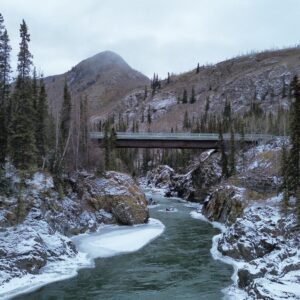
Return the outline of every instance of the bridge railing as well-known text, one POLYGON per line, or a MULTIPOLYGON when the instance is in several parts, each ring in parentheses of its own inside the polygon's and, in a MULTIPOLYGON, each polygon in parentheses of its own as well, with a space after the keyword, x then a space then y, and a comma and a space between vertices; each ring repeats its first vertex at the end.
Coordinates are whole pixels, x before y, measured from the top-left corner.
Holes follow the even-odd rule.
MULTIPOLYGON (((200 140, 219 141, 219 134, 215 133, 165 133, 143 132, 134 133, 128 132, 116 132, 117 139, 123 140, 122 139, 128 140, 126 139, 147 140, 157 140, 161 139, 170 140, 200 140)), ((244 134, 244 140, 249 142, 262 141, 267 141, 272 139, 276 136, 265 134, 244 134)), ((90 139, 104 139, 104 133, 102 132, 90 132, 90 139)), ((238 141, 242 140, 242 136, 239 134, 235 134, 235 140, 238 141)), ((224 140, 230 140, 230 134, 223 134, 224 140)))

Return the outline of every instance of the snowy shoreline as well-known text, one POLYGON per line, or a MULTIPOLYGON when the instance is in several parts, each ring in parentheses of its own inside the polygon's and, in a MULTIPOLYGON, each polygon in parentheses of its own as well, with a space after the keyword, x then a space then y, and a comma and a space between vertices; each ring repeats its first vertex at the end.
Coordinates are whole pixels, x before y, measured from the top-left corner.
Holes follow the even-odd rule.
POLYGON ((208 220, 201 212, 197 211, 192 211, 190 214, 192 218, 200 220, 206 222, 210 224, 215 228, 220 230, 222 232, 212 237, 212 246, 210 251, 213 258, 220 261, 233 267, 233 273, 231 277, 233 284, 230 286, 222 290, 224 294, 224 300, 242 300, 247 298, 247 293, 241 289, 239 289, 237 285, 238 279, 237 273, 239 268, 243 263, 239 261, 233 259, 227 256, 224 256, 217 248, 217 246, 222 234, 227 230, 225 225, 219 222, 213 221, 208 220))
POLYGON ((79 270, 85 268, 93 268, 95 258, 108 257, 138 251, 152 241, 157 238, 163 233, 165 226, 158 220, 150 218, 147 224, 143 224, 131 226, 107 225, 101 226, 97 232, 93 233, 85 233, 71 238, 78 250, 78 254, 74 257, 60 257, 56 262, 48 262, 46 266, 41 269, 41 273, 36 275, 28 274, 24 276, 14 278, 0 287, 0 300, 6 300, 27 293, 35 291, 41 287, 51 283, 68 279, 77 276, 79 270))
MULTIPOLYGON (((213 237, 211 252, 213 258, 233 266, 233 273, 232 278, 233 284, 223 290, 224 295, 224 299, 240 300, 247 299, 256 299, 258 293, 267 299, 300 299, 300 274, 298 265, 300 261, 300 248, 294 240, 285 239, 279 234, 278 236, 274 235, 274 231, 281 224, 280 209, 279 204, 281 200, 281 196, 276 196, 264 201, 263 206, 259 203, 254 203, 246 209, 243 218, 237 219, 236 223, 230 226, 226 226, 218 222, 211 222, 199 211, 193 211, 190 213, 191 217, 203 221, 210 223, 213 227, 218 228, 221 232, 213 237), (252 249, 251 242, 256 245, 260 245, 261 241, 270 245, 277 245, 277 248, 260 257, 247 260, 241 254, 241 259, 222 254, 217 247, 228 253, 234 249, 238 249, 236 242, 231 240, 237 233, 239 229, 246 233, 240 236, 238 240, 243 242, 245 249, 252 249), (252 285, 246 289, 241 289, 238 285, 238 280, 241 280, 238 275, 239 270, 245 270, 250 276, 254 276, 252 285), (265 273, 261 273, 265 269, 270 271, 265 273), (253 216, 256 216, 256 221, 253 221, 253 216), (255 293, 253 289, 256 289, 255 293)), ((295 222, 291 217, 287 222, 286 226, 295 222)))

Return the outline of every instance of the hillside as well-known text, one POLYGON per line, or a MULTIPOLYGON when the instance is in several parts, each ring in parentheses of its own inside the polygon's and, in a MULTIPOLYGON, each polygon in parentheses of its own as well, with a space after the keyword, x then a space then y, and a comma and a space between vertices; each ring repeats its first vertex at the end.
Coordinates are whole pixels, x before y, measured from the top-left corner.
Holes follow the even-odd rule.
POLYGON ((145 93, 143 89, 137 89, 127 95, 123 100, 123 104, 118 108, 124 119, 139 120, 139 130, 148 130, 149 126, 146 121, 141 125, 142 120, 147 120, 147 116, 151 115, 152 122, 149 128, 153 131, 169 131, 172 127, 181 132, 185 111, 188 112, 190 119, 195 119, 204 114, 207 102, 209 102, 209 113, 216 115, 223 112, 226 100, 230 102, 233 113, 243 114, 249 111, 252 104, 258 104, 263 111, 267 112, 276 113, 279 107, 286 110, 288 102, 289 85, 294 74, 300 74, 300 47, 275 51, 267 51, 260 53, 238 57, 213 65, 200 66, 198 74, 195 70, 178 75, 171 75, 169 83, 165 80, 161 80, 161 88, 156 91, 154 95, 149 91, 145 100, 145 93), (195 104, 181 104, 184 89, 187 90, 189 102, 193 87, 195 92, 195 104))
POLYGON ((120 56, 113 52, 109 51, 105 51, 100 53, 81 62, 64 74, 52 76, 45 78, 46 88, 51 109, 54 114, 59 110, 62 102, 64 80, 66 79, 70 89, 74 103, 78 101, 81 96, 88 96, 89 104, 90 111, 94 114, 105 114, 112 111, 114 107, 122 97, 134 89, 150 83, 147 77, 131 68, 120 56))
POLYGON ((195 120, 204 114, 206 105, 209 101, 209 113, 216 115, 222 113, 226 101, 230 102, 233 113, 243 114, 249 111, 252 104, 258 104, 263 111, 273 113, 277 112, 278 108, 288 108, 288 101, 289 85, 294 74, 300 74, 300 48, 290 48, 281 50, 269 51, 242 56, 227 60, 214 65, 200 66, 198 73, 194 70, 178 75, 172 74, 169 79, 160 80, 161 86, 153 95, 149 78, 134 70, 118 55, 109 51, 100 53, 83 61, 64 74, 49 77, 45 79, 51 109, 55 113, 60 109, 64 80, 67 79, 75 103, 83 96, 87 96, 89 100, 91 122, 96 125, 99 120, 104 120, 109 116, 122 117, 129 125, 127 130, 131 130, 134 122, 139 124, 139 131, 169 131, 173 129, 181 132, 185 111, 191 120, 195 120), (189 103, 193 88, 195 93, 195 103, 182 104, 183 93, 186 88, 189 103), (152 123, 147 124, 147 118, 150 114, 152 123), (145 98, 145 88, 146 84, 148 92, 145 98))

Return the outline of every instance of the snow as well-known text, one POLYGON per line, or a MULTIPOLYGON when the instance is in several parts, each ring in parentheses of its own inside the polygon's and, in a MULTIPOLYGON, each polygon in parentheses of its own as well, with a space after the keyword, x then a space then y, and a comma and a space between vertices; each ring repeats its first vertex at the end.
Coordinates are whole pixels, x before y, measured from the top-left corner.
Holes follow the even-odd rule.
POLYGON ((43 173, 38 172, 36 173, 35 173, 32 179, 26 181, 26 184, 31 185, 34 190, 39 191, 48 190, 46 189, 54 188, 53 178, 51 176, 47 176, 43 173))
MULTIPOLYGON (((237 220, 240 225, 236 229, 235 226, 227 227, 217 222, 211 222, 199 211, 192 211, 190 214, 193 218, 211 223, 215 227, 220 229, 221 233, 213 237, 211 252, 213 258, 233 266, 234 271, 232 276, 233 284, 223 290, 224 298, 229 300, 256 299, 256 292, 269 299, 300 299, 300 273, 299 269, 300 255, 300 248, 296 241, 295 237, 290 240, 282 235, 273 236, 273 232, 274 228, 279 228, 283 219, 280 212, 280 206, 282 199, 282 193, 261 202, 258 202, 253 204, 245 210, 244 217, 237 220), (230 238, 239 232, 235 230, 239 230, 243 232, 237 241, 243 244, 243 249, 252 249, 251 254, 253 258, 247 262, 243 260, 223 255, 218 249, 220 246, 224 252, 230 252, 231 248, 237 247, 236 242, 230 238), (250 288, 249 294, 238 288, 238 270, 247 269, 252 274, 259 274, 253 281, 255 292, 250 288), (262 241, 271 245, 280 245, 280 247, 266 253, 262 256, 256 254, 254 247, 258 247, 262 241), (263 269, 267 270, 266 274, 260 275, 263 269), (250 217, 255 215, 255 221, 250 217), (224 236, 228 236, 228 239, 224 239, 224 236)), ((293 218, 289 218, 285 226, 294 222, 293 218)))
MULTIPOLYGON (((0 300, 8 299, 26 293, 31 292, 47 284, 71 278, 76 276, 79 269, 84 268, 89 268, 94 266, 94 259, 100 257, 107 257, 137 251, 162 234, 165 228, 161 222, 155 219, 149 219, 149 223, 145 224, 132 226, 102 225, 97 233, 87 234, 82 234, 71 239, 76 245, 79 251, 78 254, 72 257, 65 255, 59 256, 57 260, 49 261, 40 271, 37 275, 27 274, 20 277, 16 277, 5 283, 0 286, 0 300)), ((57 233, 57 235, 49 236, 43 234, 43 240, 46 246, 51 250, 58 252, 61 244, 61 239, 64 238, 66 243, 71 240, 57 233)), ((17 246, 19 251, 24 252, 31 248, 34 241, 28 240, 22 244, 17 246)), ((1 277, 7 274, 0 274, 1 277)))
POLYGON ((105 217, 109 219, 112 219, 113 217, 113 215, 112 214, 108 212, 103 209, 100 209, 99 212, 100 215, 105 217))
POLYGON ((87 253, 91 258, 108 257, 124 253, 128 253, 137 251, 156 238, 163 233, 165 227, 161 222, 155 219, 149 219, 148 224, 137 225, 132 227, 128 226, 110 226, 100 229, 99 232, 92 234, 84 234, 77 236, 72 239, 80 252, 87 253))
POLYGON ((283 276, 280 280, 272 280, 265 278, 260 278, 255 280, 258 289, 263 296, 270 297, 270 295, 274 299, 300 299, 300 276, 299 271, 291 271, 283 276))
POLYGON ((190 212, 190 216, 195 219, 196 219, 210 223, 213 227, 218 229, 222 232, 225 232, 226 230, 226 226, 223 224, 218 222, 212 221, 214 222, 209 221, 199 210, 197 211, 192 211, 190 212))
POLYGON ((161 99, 154 98, 152 102, 150 102, 150 106, 153 111, 155 112, 159 110, 166 110, 170 107, 177 104, 177 100, 176 97, 172 96, 169 97, 161 99))
POLYGON ((86 256, 88 255, 82 253, 78 253, 75 258, 65 257, 61 257, 59 261, 49 262, 45 267, 41 269, 40 274, 35 275, 27 274, 21 277, 17 277, 12 279, 8 282, 0 286, 0 299, 4 300, 21 295, 25 293, 31 292, 47 284, 63 280, 77 276, 77 271, 82 268, 93 267, 93 262, 86 256))

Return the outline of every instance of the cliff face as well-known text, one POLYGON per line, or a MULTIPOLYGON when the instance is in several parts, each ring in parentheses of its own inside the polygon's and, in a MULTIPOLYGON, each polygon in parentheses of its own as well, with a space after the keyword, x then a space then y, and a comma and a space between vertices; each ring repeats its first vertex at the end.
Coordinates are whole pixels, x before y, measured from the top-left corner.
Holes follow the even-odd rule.
MULTIPOLYGON (((47 265, 65 263, 79 255, 70 237, 77 234, 94 231, 104 224, 117 224, 130 225, 148 222, 149 214, 145 196, 139 189, 131 177, 125 174, 113 172, 108 172, 101 177, 85 173, 77 173, 65 181, 65 195, 62 199, 55 189, 52 176, 42 173, 35 173, 33 177, 29 177, 25 180, 23 190, 10 196, 0 196, 0 286, 14 278, 39 274, 42 268, 47 265)), ((12 190, 19 189, 20 179, 13 169, 7 170, 7 178, 10 182, 12 190)), ((0 290, 0 294, 6 291, 0 290)))

